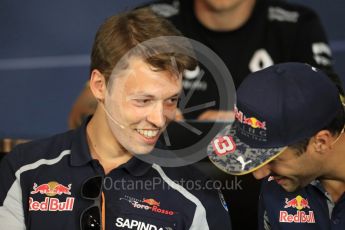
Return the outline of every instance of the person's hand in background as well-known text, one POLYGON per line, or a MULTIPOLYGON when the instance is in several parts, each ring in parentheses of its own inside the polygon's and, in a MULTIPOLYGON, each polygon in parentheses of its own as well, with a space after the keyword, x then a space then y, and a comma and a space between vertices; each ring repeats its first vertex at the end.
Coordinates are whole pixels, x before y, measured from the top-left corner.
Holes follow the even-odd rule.
POLYGON ((180 109, 177 109, 175 117, 175 121, 184 121, 184 118, 182 112, 181 113, 180 109))
POLYGON ((198 120, 207 121, 229 121, 229 122, 234 120, 234 113, 233 111, 229 111, 219 110, 221 111, 213 110, 208 110, 204 112, 198 117, 198 120))

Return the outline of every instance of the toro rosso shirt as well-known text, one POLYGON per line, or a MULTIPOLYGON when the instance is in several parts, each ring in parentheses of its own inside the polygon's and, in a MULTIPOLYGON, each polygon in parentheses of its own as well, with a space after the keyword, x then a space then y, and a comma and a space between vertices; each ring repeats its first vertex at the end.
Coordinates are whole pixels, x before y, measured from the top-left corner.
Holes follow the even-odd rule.
POLYGON ((83 211, 94 204, 94 200, 88 200, 81 197, 81 186, 86 179, 99 175, 104 176, 103 188, 105 209, 105 229, 160 230, 174 230, 190 229, 197 230, 218 229, 230 230, 231 226, 226 204, 221 193, 214 189, 205 189, 205 177, 192 167, 164 168, 143 162, 134 157, 105 176, 102 167, 98 161, 91 158, 85 135, 86 129, 86 123, 77 130, 57 135, 47 139, 36 141, 18 146, 1 161, 0 168, 0 229, 8 229, 12 230, 27 229, 39 230, 48 228, 52 230, 71 229, 80 229, 80 216, 83 211))
POLYGON ((292 193, 287 192, 270 177, 263 181, 259 204, 259 229, 269 230, 270 229, 288 230, 292 229, 297 230, 341 230, 345 229, 345 195, 342 196, 337 203, 333 202, 331 197, 324 189, 319 181, 315 181, 303 189, 297 191, 292 193))

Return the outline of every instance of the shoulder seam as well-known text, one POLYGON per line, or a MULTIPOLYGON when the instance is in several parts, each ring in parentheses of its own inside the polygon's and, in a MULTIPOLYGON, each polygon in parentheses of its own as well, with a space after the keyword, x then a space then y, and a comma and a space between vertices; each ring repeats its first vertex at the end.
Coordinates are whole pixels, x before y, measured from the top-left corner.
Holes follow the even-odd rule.
POLYGON ((190 230, 209 230, 209 228, 206 217, 206 212, 205 208, 199 199, 194 195, 188 191, 182 186, 176 183, 167 176, 163 170, 159 165, 153 164, 152 167, 153 168, 157 171, 162 178, 170 187, 174 189, 180 193, 186 198, 192 202, 196 205, 196 209, 194 214, 193 221, 189 229, 190 230))
POLYGON ((21 167, 16 171, 15 175, 20 181, 20 175, 24 172, 35 169, 42 165, 52 165, 57 163, 65 156, 70 154, 71 150, 63 150, 58 157, 51 159, 41 159, 33 163, 28 164, 21 167))

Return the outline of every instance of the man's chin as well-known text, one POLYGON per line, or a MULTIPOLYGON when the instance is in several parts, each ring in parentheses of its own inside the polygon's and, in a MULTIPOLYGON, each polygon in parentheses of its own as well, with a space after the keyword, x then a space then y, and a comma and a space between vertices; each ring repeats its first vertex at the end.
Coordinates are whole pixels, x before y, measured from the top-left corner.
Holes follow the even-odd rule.
POLYGON ((131 152, 135 155, 147 155, 151 153, 153 151, 154 147, 154 146, 150 147, 149 147, 137 149, 136 149, 131 152))

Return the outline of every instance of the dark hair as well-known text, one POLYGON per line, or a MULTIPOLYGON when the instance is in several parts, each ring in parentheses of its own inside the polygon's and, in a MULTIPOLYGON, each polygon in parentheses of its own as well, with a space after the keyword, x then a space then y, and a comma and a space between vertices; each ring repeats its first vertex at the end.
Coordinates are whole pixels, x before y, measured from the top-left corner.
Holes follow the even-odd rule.
MULTIPOLYGON (((340 108, 336 114, 335 117, 330 123, 320 130, 318 132, 322 130, 327 130, 333 135, 335 135, 340 134, 340 133, 344 127, 345 123, 345 112, 344 108, 340 108)), ((291 145, 288 147, 292 148, 297 151, 298 154, 301 154, 306 151, 308 145, 310 141, 311 137, 307 138, 306 138, 291 145)))
MULTIPOLYGON (((113 69, 124 56, 133 48, 150 39, 165 36, 181 36, 181 34, 170 22, 154 13, 154 12, 147 8, 142 8, 110 17, 101 25, 96 35, 92 49, 90 71, 97 69, 104 75, 107 82, 113 69)), ((143 56, 143 51, 139 55, 143 57, 145 62, 155 69, 153 70, 161 71, 165 70, 172 71, 171 61, 171 57, 174 56, 174 62, 179 72, 181 72, 186 69, 194 69, 196 65, 195 59, 180 53, 161 54, 155 50, 149 50, 151 56, 147 57, 143 56)), ((167 47, 172 45, 165 43, 166 48, 167 47)), ((176 50, 174 46, 169 50, 176 50)), ((148 50, 147 48, 144 52, 148 50)))

